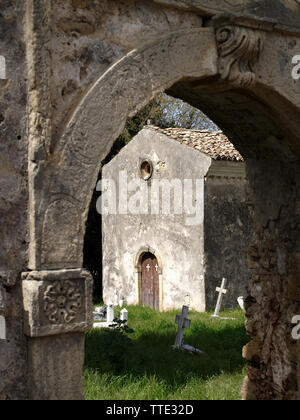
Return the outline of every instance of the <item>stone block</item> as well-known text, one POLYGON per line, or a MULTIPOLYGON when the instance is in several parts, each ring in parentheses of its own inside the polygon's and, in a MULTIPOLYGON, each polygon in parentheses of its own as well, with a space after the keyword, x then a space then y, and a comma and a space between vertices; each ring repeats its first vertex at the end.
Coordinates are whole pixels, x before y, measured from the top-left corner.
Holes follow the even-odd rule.
POLYGON ((18 276, 19 278, 19 273, 15 271, 9 270, 7 271, 0 271, 0 285, 2 284, 3 286, 10 287, 15 286, 17 282, 18 276))
POLYGON ((84 399, 83 382, 84 347, 85 337, 84 333, 75 333, 73 334, 66 334, 53 337, 48 337, 30 338, 28 341, 28 360, 29 382, 29 400, 80 400, 84 399))
POLYGON ((44 271, 23 273, 22 278, 23 295, 24 303, 24 328, 25 334, 29 337, 42 337, 75 332, 84 332, 92 328, 93 324, 93 311, 92 300, 93 282, 89 272, 78 269, 76 270, 44 271))

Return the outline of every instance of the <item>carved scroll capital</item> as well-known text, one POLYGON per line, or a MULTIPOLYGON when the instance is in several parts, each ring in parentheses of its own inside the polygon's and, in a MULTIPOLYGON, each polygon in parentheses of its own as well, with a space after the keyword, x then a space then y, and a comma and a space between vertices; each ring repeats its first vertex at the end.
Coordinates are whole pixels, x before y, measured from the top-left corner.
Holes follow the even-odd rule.
POLYGON ((251 18, 228 15, 220 15, 213 18, 213 24, 215 28, 219 59, 219 72, 222 79, 229 82, 236 87, 250 87, 256 84, 256 80, 255 65, 256 65, 264 48, 265 32, 273 29, 273 22, 265 22, 256 21, 251 18))

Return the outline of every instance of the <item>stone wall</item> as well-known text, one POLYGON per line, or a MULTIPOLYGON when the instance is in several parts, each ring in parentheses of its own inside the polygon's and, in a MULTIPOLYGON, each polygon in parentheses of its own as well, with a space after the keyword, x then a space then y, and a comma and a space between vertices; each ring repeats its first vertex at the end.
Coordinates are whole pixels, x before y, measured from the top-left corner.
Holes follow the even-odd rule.
POLYGON ((264 18, 268 18, 278 24, 279 27, 299 27, 299 23, 300 13, 297 0, 231 0, 209 0, 209 2, 206 0, 151 0, 160 5, 172 7, 184 10, 191 10, 204 16, 211 16, 220 13, 232 13, 249 15, 253 15, 264 18))
POLYGON ((252 278, 251 295, 246 299, 247 315, 247 331, 253 340, 244 350, 244 357, 250 361, 249 377, 246 381, 243 397, 250 399, 300 399, 299 390, 300 383, 297 383, 297 366, 299 366, 299 354, 297 348, 297 343, 292 337, 292 318, 300 313, 299 277, 300 227, 300 209, 299 205, 300 177, 300 168, 299 163, 293 163, 274 161, 265 161, 259 162, 247 161, 248 174, 252 187, 250 191, 255 213, 254 225, 255 237, 252 245, 248 251, 249 267, 252 271, 252 278))
POLYGON ((250 281, 250 272, 247 266, 247 251, 250 241, 252 231, 246 194, 247 184, 246 179, 238 178, 212 177, 208 177, 205 186, 205 282, 206 288, 207 308, 212 308, 215 306, 217 297, 215 288, 220 286, 223 277, 227 278, 227 284, 228 294, 224 297, 223 304, 223 308, 237 307, 237 297, 242 296, 246 297, 248 293, 250 281))
POLYGON ((26 47, 24 29, 24 2, 17 0, 5 0, 1 2, 0 21, 0 54, 6 58, 6 80, 0 80, 0 245, 0 286, 4 286, 5 292, 6 308, 5 312, 7 333, 7 341, 0 341, 0 399, 19 399, 26 398, 27 394, 26 376, 27 372, 27 345, 23 330, 23 312, 20 274, 27 265, 28 237, 27 212, 28 201, 27 180, 27 130, 26 107, 27 100, 26 81, 26 47))
POLYGON ((117 1, 106 0, 100 1, 74 0, 56 0, 54 9, 51 15, 52 21, 51 56, 52 78, 51 87, 52 119, 53 129, 52 133, 54 143, 56 136, 60 134, 72 110, 77 105, 88 88, 113 64, 125 55, 139 46, 147 43, 165 33, 191 28, 202 27, 202 18, 188 11, 178 11, 162 6, 158 7, 145 0, 137 2, 133 0, 117 1))

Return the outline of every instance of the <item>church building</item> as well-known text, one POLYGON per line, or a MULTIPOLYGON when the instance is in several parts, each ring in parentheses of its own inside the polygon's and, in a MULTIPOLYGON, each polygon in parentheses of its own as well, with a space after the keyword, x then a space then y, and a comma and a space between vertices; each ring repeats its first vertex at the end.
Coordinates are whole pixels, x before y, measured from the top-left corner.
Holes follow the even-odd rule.
POLYGON ((128 305, 140 304, 161 311, 178 309, 187 304, 192 309, 203 312, 213 308, 217 300, 216 289, 226 277, 228 291, 224 301, 224 307, 237 307, 237 298, 246 294, 250 276, 247 263, 247 249, 249 245, 251 230, 248 204, 246 193, 247 185, 245 165, 242 157, 222 132, 216 132, 176 128, 162 129, 152 126, 147 126, 103 168, 101 201, 103 256, 103 296, 105 304, 123 298, 128 305))

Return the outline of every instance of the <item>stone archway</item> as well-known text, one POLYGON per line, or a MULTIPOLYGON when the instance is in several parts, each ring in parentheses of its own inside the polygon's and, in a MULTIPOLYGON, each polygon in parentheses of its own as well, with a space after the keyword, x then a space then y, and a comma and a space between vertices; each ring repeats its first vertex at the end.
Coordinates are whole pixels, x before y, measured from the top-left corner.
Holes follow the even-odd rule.
MULTIPOLYGON (((296 161, 299 150, 297 121, 300 105, 292 80, 287 79, 288 66, 282 70, 282 63, 274 53, 272 42, 272 23, 231 20, 216 21, 215 27, 172 33, 129 54, 113 66, 93 85, 74 112, 60 138, 49 147, 50 152, 44 161, 29 161, 31 225, 29 273, 23 275, 23 286, 26 326, 26 333, 29 338, 29 354, 31 374, 31 393, 32 398, 75 397, 82 395, 81 371, 83 354, 83 332, 91 326, 91 280, 87 273, 81 271, 83 239, 88 207, 101 162, 122 130, 128 117, 132 116, 158 93, 169 90, 195 104, 199 98, 206 111, 225 127, 238 147, 253 160, 249 164, 257 222, 256 245, 249 251, 257 283, 266 275, 268 281, 277 273, 277 294, 274 298, 279 306, 281 299, 283 307, 277 310, 284 317, 269 321, 265 316, 264 299, 269 290, 265 285, 248 301, 248 329, 254 340, 245 355, 252 362, 260 359, 261 365, 253 364, 244 397, 260 397, 259 375, 267 374, 268 387, 262 382, 270 397, 296 395, 295 368, 297 358, 288 345, 280 346, 280 332, 286 323, 293 304, 288 301, 289 290, 282 290, 283 280, 289 276, 293 287, 293 274, 288 270, 292 260, 286 258, 287 248, 285 242, 280 249, 277 226, 289 216, 281 216, 284 209, 291 215, 295 212, 294 201, 297 188, 264 208, 262 196, 269 193, 271 199, 278 193, 274 189, 269 190, 264 175, 277 181, 282 193, 298 171, 296 161), (241 120, 231 127, 232 121, 221 112, 210 97, 210 91, 218 93, 226 105, 242 109, 246 102, 250 114, 262 116, 260 122, 266 123, 257 141, 259 147, 267 131, 269 141, 253 152, 241 130, 241 120), (73 311, 68 313, 57 304, 66 286, 72 293, 80 290, 81 302, 74 301, 73 311), (74 370, 70 365, 73 387, 72 392, 66 390, 61 368, 67 369, 71 351, 78 356, 78 367, 74 370), (55 345, 61 364, 53 369, 49 378, 42 373, 49 369, 49 362, 44 356, 55 345), (274 164, 257 163, 257 158, 280 159, 279 168, 274 164), (58 310, 53 313, 46 310, 50 294, 58 310), (279 346, 273 354, 266 350, 270 342, 279 346), (234 47, 236 39, 242 44, 238 50, 234 47), (267 264, 270 271, 265 273, 260 269, 267 264), (45 378, 44 387, 39 386, 41 377, 45 378), (271 69, 265 73, 266 62, 271 69), (254 318, 260 314, 264 321, 254 318), (281 116, 279 109, 285 110, 281 116)), ((287 235, 291 237, 291 243, 296 242, 289 229, 287 235)), ((288 328, 284 329, 288 340, 288 328)))
POLYGON ((118 62, 99 79, 85 96, 71 118, 58 143, 53 148, 52 159, 37 172, 32 172, 35 187, 32 191, 35 203, 34 209, 35 215, 32 228, 30 268, 42 267, 46 269, 69 268, 80 267, 82 263, 82 248, 87 210, 100 168, 100 163, 107 155, 115 140, 123 130, 127 118, 133 116, 156 95, 183 79, 198 79, 211 77, 217 75, 217 57, 214 33, 212 29, 198 29, 187 32, 174 33, 131 53, 118 62), (61 222, 68 225, 69 233, 60 231, 61 222), (184 47, 189 44, 189 51, 184 47), (57 228, 53 227, 55 219, 57 228))

